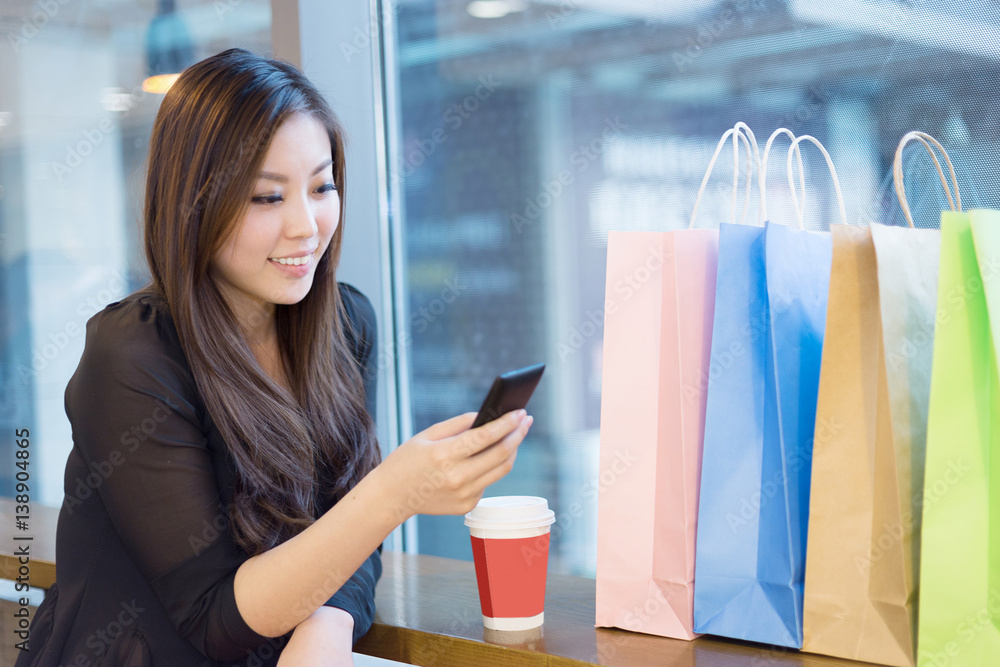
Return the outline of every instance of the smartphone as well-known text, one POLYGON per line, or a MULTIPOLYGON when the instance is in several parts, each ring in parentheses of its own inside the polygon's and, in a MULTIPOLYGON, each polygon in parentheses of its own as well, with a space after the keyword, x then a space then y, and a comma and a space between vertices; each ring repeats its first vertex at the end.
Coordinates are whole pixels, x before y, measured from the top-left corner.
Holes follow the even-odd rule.
POLYGON ((511 411, 525 408, 544 371, 545 363, 540 363, 504 373, 496 377, 478 412, 476 419, 471 428, 475 428, 498 418, 511 411))

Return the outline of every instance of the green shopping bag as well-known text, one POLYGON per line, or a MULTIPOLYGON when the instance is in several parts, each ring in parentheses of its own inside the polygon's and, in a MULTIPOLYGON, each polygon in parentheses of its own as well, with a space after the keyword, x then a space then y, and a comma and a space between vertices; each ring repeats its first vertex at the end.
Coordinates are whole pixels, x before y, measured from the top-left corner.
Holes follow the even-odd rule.
POLYGON ((968 213, 943 212, 941 223, 941 254, 925 468, 918 635, 918 666, 923 667, 977 667, 1000 664, 1000 380, 997 363, 1000 335, 1000 211, 975 210, 968 213))

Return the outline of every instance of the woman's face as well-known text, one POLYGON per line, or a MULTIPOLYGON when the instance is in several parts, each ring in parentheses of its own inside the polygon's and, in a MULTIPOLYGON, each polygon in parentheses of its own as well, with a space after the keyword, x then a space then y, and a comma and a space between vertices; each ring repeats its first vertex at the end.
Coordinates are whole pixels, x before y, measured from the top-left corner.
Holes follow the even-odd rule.
POLYGON ((248 212, 213 258, 213 267, 221 290, 238 315, 251 329, 267 320, 245 321, 255 313, 271 313, 273 304, 292 304, 302 300, 311 288, 316 264, 326 250, 339 222, 340 202, 333 178, 332 151, 328 135, 323 125, 313 117, 300 113, 292 116, 281 125, 274 135, 253 192, 248 212))

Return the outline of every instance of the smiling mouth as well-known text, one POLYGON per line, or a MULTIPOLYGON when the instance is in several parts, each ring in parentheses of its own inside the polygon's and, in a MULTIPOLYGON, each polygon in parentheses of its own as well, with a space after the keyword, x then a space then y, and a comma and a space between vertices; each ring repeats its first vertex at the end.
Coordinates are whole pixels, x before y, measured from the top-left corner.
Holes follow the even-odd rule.
POLYGON ((304 257, 290 258, 268 258, 268 261, 278 264, 288 266, 296 266, 307 265, 312 261, 313 255, 302 256, 304 257))

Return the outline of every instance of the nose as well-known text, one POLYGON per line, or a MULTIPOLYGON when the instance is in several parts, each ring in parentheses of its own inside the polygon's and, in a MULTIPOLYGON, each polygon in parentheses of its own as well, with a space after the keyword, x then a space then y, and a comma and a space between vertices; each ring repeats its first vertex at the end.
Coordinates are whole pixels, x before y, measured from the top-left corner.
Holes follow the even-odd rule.
POLYGON ((316 219, 315 203, 310 200, 307 193, 294 198, 295 204, 286 208, 286 216, 284 222, 286 236, 293 238, 313 238, 318 232, 318 225, 316 219))

